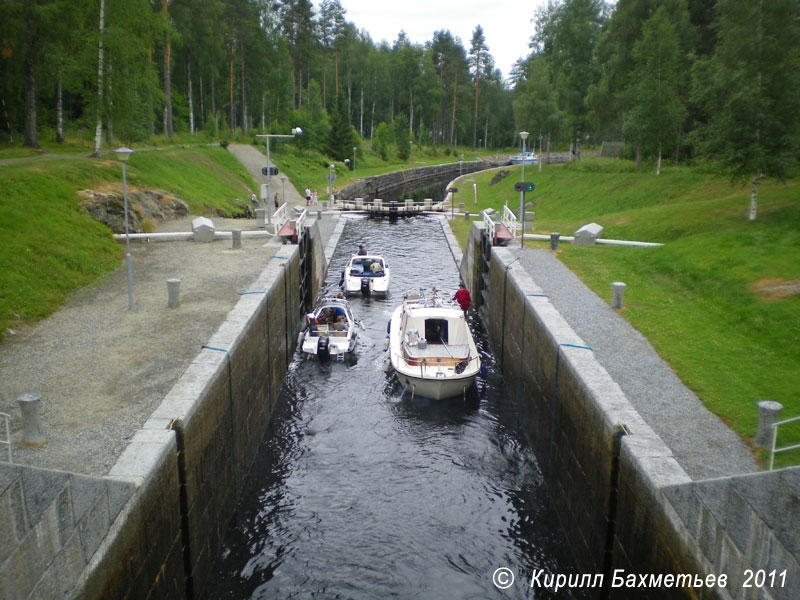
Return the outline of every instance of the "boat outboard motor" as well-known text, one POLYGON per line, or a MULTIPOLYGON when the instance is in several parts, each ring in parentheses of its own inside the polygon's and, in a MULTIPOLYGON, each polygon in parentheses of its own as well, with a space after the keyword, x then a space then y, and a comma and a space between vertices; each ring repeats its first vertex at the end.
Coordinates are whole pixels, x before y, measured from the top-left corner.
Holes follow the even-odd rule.
POLYGON ((329 360, 330 356, 329 343, 329 338, 326 336, 324 336, 319 338, 317 349, 317 355, 318 359, 324 361, 329 360))
POLYGON ((362 297, 370 297, 371 293, 371 282, 368 278, 362 277, 361 280, 361 291, 362 297))

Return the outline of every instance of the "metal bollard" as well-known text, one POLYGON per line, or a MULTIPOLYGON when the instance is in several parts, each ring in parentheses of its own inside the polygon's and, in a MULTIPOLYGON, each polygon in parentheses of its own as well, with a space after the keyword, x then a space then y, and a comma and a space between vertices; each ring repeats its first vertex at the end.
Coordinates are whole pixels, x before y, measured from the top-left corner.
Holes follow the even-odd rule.
POLYGON ((317 218, 318 220, 322 220, 323 214, 322 210, 318 210, 317 213, 317 218))
POLYGON ((469 212, 465 212, 464 216, 464 220, 468 222, 470 221, 470 214, 469 212))
POLYGON ((46 442, 45 436, 41 433, 40 418, 39 414, 41 402, 41 394, 35 393, 22 394, 17 400, 21 411, 23 422, 23 430, 21 446, 27 448, 34 448, 43 446, 46 442))
POLYGON ((232 249, 242 249, 242 244, 241 237, 242 231, 235 228, 232 232, 232 249))
POLYGON ((167 279, 168 301, 168 308, 175 308, 179 306, 180 302, 180 279, 167 279))
POLYGON ((779 420, 780 413, 784 406, 776 401, 764 400, 757 403, 759 414, 759 420, 755 442, 758 447, 763 448, 771 448, 773 437, 773 424, 779 420))
POLYGON ((560 237, 560 233, 556 232, 554 232, 550 234, 550 247, 551 251, 557 251, 560 237))
POLYGON ((612 308, 616 310, 617 309, 621 309, 623 306, 623 300, 626 284, 622 282, 612 282, 613 293, 613 297, 612 308))

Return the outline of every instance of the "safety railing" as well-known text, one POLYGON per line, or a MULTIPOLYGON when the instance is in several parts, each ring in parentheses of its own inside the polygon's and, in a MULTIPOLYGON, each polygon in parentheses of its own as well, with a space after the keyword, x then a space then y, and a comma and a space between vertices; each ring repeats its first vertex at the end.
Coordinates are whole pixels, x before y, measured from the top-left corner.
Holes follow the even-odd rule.
POLYGON ((515 214, 511 211, 507 205, 504 205, 503 209, 503 213, 501 221, 506 228, 516 237, 518 226, 517 218, 515 214))
POLYGON ((11 416, 5 413, 0 412, 0 416, 4 421, 5 438, 0 440, 0 445, 7 445, 8 462, 13 464, 12 455, 12 443, 10 433, 10 424, 11 416))
POLYGON ((300 215, 296 220, 295 225, 295 229, 298 239, 302 236, 303 230, 303 226, 308 214, 308 209, 304 209, 300 215))
POLYGON ((483 216, 483 220, 486 226, 488 237, 489 235, 489 240, 494 240, 495 232, 495 222, 489 215, 486 211, 482 211, 481 214, 483 216))
POLYGON ((787 451, 800 449, 800 444, 796 444, 779 448, 777 446, 778 430, 779 426, 795 422, 800 421, 800 416, 776 422, 772 425, 773 429, 773 434, 769 470, 773 470, 775 455, 778 453, 787 451))
POLYGON ((276 231, 278 231, 288 219, 288 207, 287 203, 284 203, 273 213, 272 220, 276 227, 276 231))

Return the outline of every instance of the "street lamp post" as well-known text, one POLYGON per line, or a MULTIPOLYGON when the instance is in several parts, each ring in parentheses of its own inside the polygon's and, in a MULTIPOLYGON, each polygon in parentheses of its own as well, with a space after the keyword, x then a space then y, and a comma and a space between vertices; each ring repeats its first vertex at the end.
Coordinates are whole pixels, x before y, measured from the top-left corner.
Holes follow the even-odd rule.
MULTIPOLYGON (((522 249, 524 247, 524 233, 525 217, 524 196, 524 192, 520 192, 520 208, 521 230, 520 241, 522 249)), ((522 140, 522 162, 521 177, 520 181, 523 183, 524 179, 526 140, 530 133, 526 131, 521 131, 519 134, 522 140)))
POLYGON ((293 139, 302 134, 302 129, 299 127, 294 127, 290 135, 274 134, 259 134, 255 136, 258 138, 265 138, 266 142, 266 211, 269 226, 271 226, 271 211, 268 204, 272 201, 271 196, 271 185, 270 162, 270 138, 281 139, 293 139))
POLYGON ((129 311, 135 311, 135 306, 133 292, 132 268, 130 251, 129 224, 126 178, 126 164, 128 159, 134 151, 126 147, 121 147, 114 151, 122 162, 123 186, 124 218, 126 242, 126 259, 129 311))
POLYGON ((357 147, 353 147, 353 178, 355 181, 356 177, 356 157, 357 147))
POLYGON ((287 179, 285 175, 281 175, 280 177, 282 184, 282 203, 285 203, 285 183, 286 179, 287 179))

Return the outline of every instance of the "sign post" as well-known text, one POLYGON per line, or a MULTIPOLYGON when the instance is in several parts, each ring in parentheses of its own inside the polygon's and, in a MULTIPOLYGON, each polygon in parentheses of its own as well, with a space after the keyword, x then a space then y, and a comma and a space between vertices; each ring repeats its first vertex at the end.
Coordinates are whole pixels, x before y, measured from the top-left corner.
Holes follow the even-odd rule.
POLYGON ((525 214, 525 194, 528 192, 533 192, 535 188, 535 184, 531 182, 524 182, 515 183, 514 189, 521 193, 521 208, 520 206, 521 232, 520 239, 521 247, 524 248, 524 236, 525 214))

